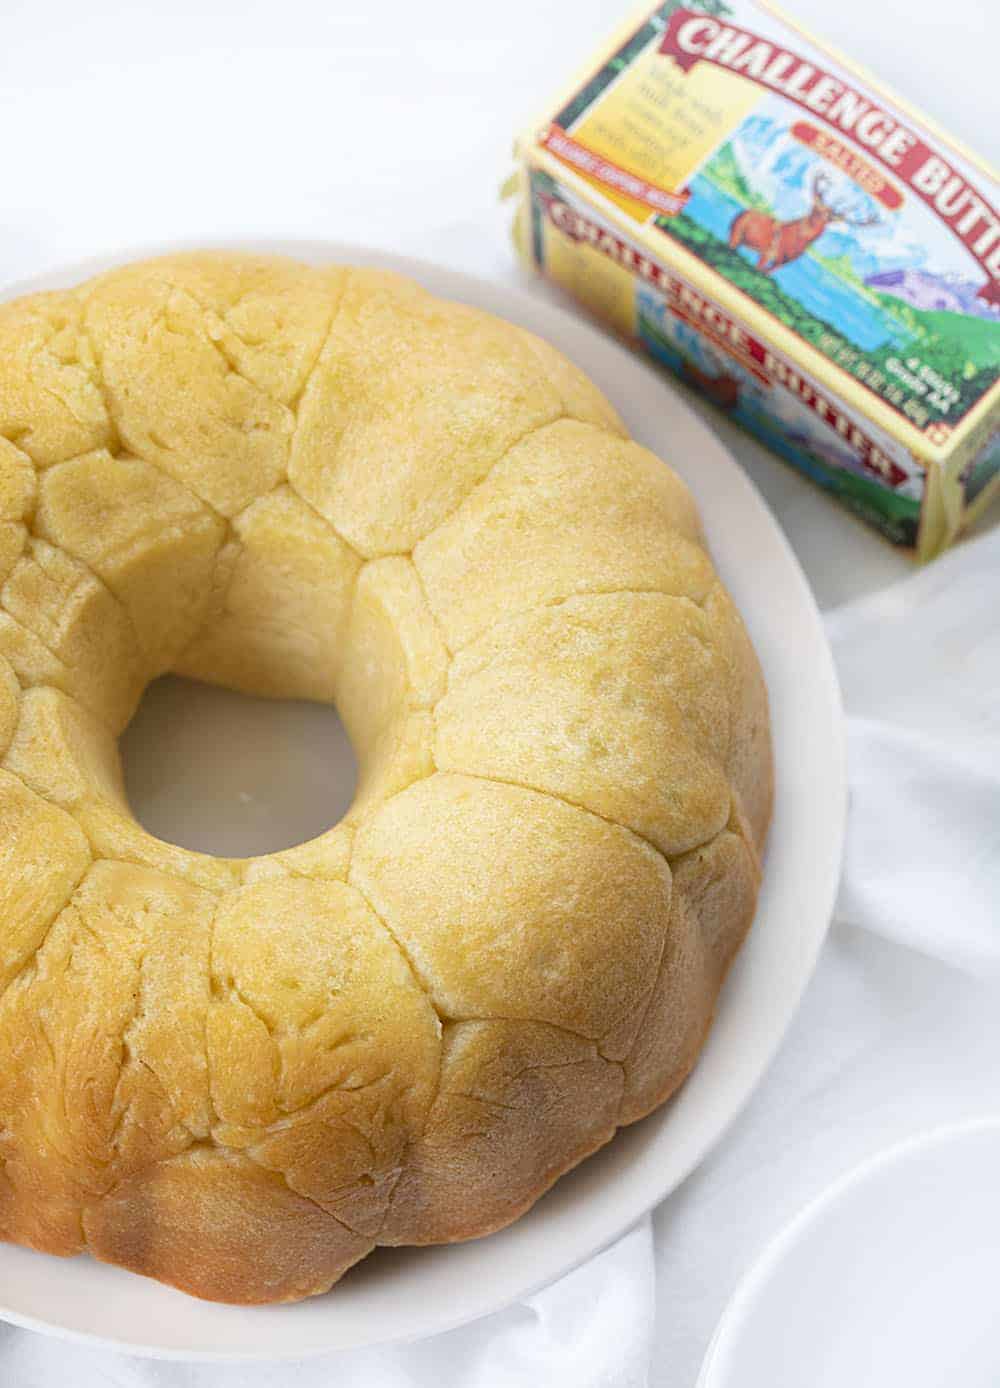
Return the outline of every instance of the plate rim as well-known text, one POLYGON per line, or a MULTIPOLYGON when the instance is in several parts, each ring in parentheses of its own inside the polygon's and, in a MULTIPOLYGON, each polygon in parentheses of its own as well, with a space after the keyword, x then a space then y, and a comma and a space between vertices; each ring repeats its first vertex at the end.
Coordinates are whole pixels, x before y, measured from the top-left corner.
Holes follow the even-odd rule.
MULTIPOLYGON (((391 269, 435 286, 432 292, 473 304, 502 297, 516 322, 518 305, 529 318, 547 317, 609 358, 616 354, 649 392, 662 392, 674 414, 729 468, 729 479, 766 523, 785 564, 797 579, 798 596, 820 637, 821 664, 814 672, 829 705, 828 754, 834 794, 825 816, 832 832, 827 856, 813 880, 812 932, 800 957, 793 985, 783 991, 779 1021, 773 1022, 735 1101, 706 1125, 677 1173, 659 1191, 646 1191, 634 1206, 608 1223, 597 1239, 560 1257, 537 1276, 527 1275, 516 1288, 508 1288, 493 1302, 433 1319, 433 1324, 324 1344, 263 1350, 218 1349, 159 1344, 84 1330, 0 1304, 0 1321, 76 1343, 145 1358, 189 1362, 247 1363, 311 1358, 347 1350, 418 1342, 496 1313, 539 1292, 612 1245, 686 1181, 733 1124, 766 1074, 796 1013, 814 970, 832 918, 844 852, 848 796, 846 727, 841 693, 831 650, 813 592, 790 542, 754 483, 723 442, 665 376, 621 341, 543 293, 531 293, 525 286, 449 268, 429 259, 327 238, 250 236, 184 239, 122 247, 108 253, 50 265, 35 274, 0 285, 0 303, 27 294, 68 286, 132 260, 196 251, 244 251, 391 269)), ((190 1299, 198 1306, 208 1305, 221 1313, 263 1310, 267 1314, 280 1314, 282 1308, 237 1308, 190 1299)), ((126 1274, 158 1292, 164 1284, 126 1274)), ((656 1110, 632 1130, 654 1121, 669 1105, 656 1110)), ((7 1250, 23 1251, 16 1245, 0 1243, 0 1260, 7 1250)), ((487 1246, 500 1233, 471 1243, 487 1246)), ((317 1297, 295 1306, 323 1304, 317 1297)), ((529 1212, 510 1229, 531 1217, 529 1212)))
POLYGON ((847 1169, 808 1200, 771 1236, 744 1272, 723 1311, 708 1346, 695 1388, 727 1388, 726 1381, 715 1376, 719 1370, 726 1371, 723 1356, 738 1348, 738 1337, 756 1301, 787 1254, 851 1193, 885 1171, 917 1155, 968 1137, 1000 1132, 1000 1113, 989 1113, 923 1129, 877 1150, 847 1169))

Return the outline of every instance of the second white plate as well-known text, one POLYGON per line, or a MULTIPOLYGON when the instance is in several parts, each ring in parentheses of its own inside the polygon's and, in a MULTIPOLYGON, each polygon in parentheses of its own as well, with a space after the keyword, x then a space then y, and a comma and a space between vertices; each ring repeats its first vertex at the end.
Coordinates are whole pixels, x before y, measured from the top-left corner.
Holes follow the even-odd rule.
POLYGON ((698 1388, 941 1388, 953 1384, 968 1388, 995 1388, 1000 1381, 1000 1183, 1000 1118, 991 1118, 925 1133, 875 1156, 827 1189, 780 1233, 747 1276, 723 1316, 702 1370, 698 1388))
MULTIPOLYGON (((538 298, 423 263, 323 242, 252 243, 243 248, 284 253, 315 263, 333 260, 386 266, 411 275, 432 291, 502 315, 545 337, 572 358, 606 391, 637 438, 671 463, 690 485, 700 505, 716 563, 746 619, 764 667, 771 699, 776 751, 777 801, 757 919, 723 992, 715 1024, 696 1070, 676 1098, 567 1176, 519 1222, 484 1240, 443 1248, 377 1252, 327 1296, 284 1308, 250 1309, 212 1305, 83 1257, 65 1262, 0 1244, 0 1317, 30 1327, 138 1353, 173 1358, 299 1357, 332 1350, 428 1336, 499 1309, 557 1278, 617 1238, 688 1176, 743 1105, 778 1047, 810 975, 831 914, 839 872, 846 810, 845 751, 838 687, 821 620, 806 581, 782 533, 741 469, 706 426, 652 369, 583 321, 538 298)), ((70 285, 124 260, 179 248, 139 249, 11 287, 3 296, 70 285)), ((283 815, 277 802, 267 817, 283 815)))

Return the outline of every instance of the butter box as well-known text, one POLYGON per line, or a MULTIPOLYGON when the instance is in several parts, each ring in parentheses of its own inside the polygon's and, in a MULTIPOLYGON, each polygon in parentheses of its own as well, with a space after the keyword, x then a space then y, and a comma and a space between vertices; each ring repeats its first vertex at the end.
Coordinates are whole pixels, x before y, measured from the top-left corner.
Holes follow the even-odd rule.
POLYGON ((668 0, 639 12, 618 31, 517 144, 519 205, 514 235, 523 257, 624 338, 695 386, 755 435, 898 544, 927 559, 942 550, 985 505, 1000 485, 1000 189, 997 175, 848 61, 823 46, 762 0, 668 0))

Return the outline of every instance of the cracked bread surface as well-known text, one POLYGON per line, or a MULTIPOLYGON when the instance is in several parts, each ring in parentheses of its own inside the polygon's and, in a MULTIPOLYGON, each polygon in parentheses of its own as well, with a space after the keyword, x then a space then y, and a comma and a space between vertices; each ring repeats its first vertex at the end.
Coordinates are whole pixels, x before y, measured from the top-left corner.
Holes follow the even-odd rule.
POLYGON ((551 345, 482 311, 438 299, 397 274, 222 252, 178 255, 121 267, 74 289, 0 304, 0 1237, 62 1256, 83 1251, 213 1300, 260 1304, 322 1293, 373 1247, 478 1237, 517 1218, 565 1171, 671 1095, 696 1063, 725 974, 753 917, 773 791, 767 691, 741 619, 714 570, 690 493, 669 466, 632 441, 603 395, 551 345), (137 823, 125 798, 116 744, 147 683, 169 671, 263 696, 315 699, 338 707, 359 760, 358 796, 344 819, 313 841, 254 859, 221 859, 159 841, 137 823))

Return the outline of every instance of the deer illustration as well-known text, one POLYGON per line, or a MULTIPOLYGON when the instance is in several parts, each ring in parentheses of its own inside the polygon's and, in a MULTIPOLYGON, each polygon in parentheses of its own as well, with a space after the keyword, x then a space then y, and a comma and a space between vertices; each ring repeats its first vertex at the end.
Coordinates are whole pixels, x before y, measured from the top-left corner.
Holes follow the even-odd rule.
POLYGON ((730 226, 729 245, 732 250, 744 245, 759 252, 756 269, 766 274, 799 258, 830 224, 838 221, 854 227, 863 227, 877 224, 880 220, 876 214, 852 217, 847 210, 834 207, 826 198, 830 185, 826 176, 819 172, 814 175, 810 188, 811 204, 808 213, 794 220, 781 221, 766 212, 748 209, 737 215, 730 226))

